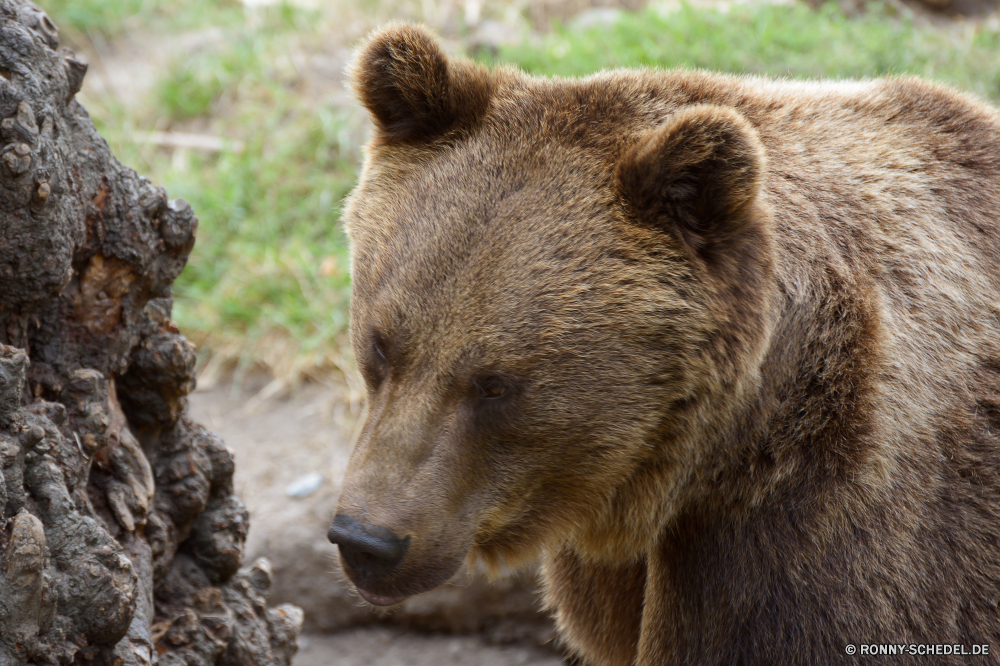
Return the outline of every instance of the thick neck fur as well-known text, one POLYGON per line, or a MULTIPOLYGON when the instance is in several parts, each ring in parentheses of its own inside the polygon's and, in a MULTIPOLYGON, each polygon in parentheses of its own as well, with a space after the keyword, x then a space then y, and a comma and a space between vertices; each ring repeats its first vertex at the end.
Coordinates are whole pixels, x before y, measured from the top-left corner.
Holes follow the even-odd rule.
MULTIPOLYGON (((779 312, 761 368, 759 391, 723 436, 719 455, 691 481, 692 492, 664 526, 647 560, 649 573, 639 654, 673 655, 677 663, 737 663, 747 649, 764 659, 766 652, 749 646, 777 640, 774 656, 809 653, 812 663, 834 662, 847 643, 863 641, 874 630, 898 643, 991 642, 998 638, 991 595, 1000 572, 994 562, 981 561, 974 569, 963 570, 945 563, 972 557, 998 538, 995 491, 1000 481, 998 334, 986 284, 955 299, 956 286, 940 280, 946 269, 927 270, 916 265, 919 248, 944 248, 972 266, 982 261, 958 242, 965 230, 931 223, 870 231, 863 244, 843 242, 853 232, 845 220, 826 218, 825 237, 805 261, 794 252, 805 235, 777 219, 779 312), (808 633, 798 625, 802 618, 836 617, 838 622, 811 622, 808 633), (899 570, 914 584, 900 585, 899 570)), ((924 212, 902 192, 898 202, 924 212)), ((981 281, 995 280, 984 269, 981 281)))

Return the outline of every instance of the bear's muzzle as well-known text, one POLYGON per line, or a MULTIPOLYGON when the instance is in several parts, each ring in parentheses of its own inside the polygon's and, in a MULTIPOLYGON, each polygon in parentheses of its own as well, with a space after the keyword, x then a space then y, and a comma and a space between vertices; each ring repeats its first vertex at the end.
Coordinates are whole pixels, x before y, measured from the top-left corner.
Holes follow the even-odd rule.
POLYGON ((359 594, 367 601, 375 605, 386 606, 401 602, 405 597, 393 597, 376 594, 362 588, 362 586, 378 589, 378 581, 383 580, 397 569, 409 546, 409 536, 401 539, 388 529, 378 526, 359 523, 345 514, 337 514, 328 532, 328 539, 339 547, 342 559, 348 567, 356 583, 359 594))

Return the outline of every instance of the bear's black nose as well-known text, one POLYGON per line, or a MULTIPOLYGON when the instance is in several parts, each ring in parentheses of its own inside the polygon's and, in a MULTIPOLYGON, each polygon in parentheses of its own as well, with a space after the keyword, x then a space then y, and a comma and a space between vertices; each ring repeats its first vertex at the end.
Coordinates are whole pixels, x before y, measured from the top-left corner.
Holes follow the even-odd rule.
POLYGON ((328 539, 339 546, 341 555, 350 568, 368 579, 376 578, 387 575, 395 569, 405 554, 409 543, 409 537, 401 539, 388 529, 379 526, 362 524, 343 514, 337 514, 328 532, 328 539))

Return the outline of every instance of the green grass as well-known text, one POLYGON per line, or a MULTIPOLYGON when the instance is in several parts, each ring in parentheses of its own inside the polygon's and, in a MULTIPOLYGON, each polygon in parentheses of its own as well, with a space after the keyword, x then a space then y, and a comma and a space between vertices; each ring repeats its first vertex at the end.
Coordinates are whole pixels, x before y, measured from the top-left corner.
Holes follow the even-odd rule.
POLYGON ((195 29, 207 25, 231 24, 240 20, 244 12, 240 0, 38 0, 38 3, 63 31, 106 38, 118 37, 129 29, 147 30, 159 33, 195 29))
POLYGON ((234 36, 233 43, 220 50, 210 50, 179 58, 157 85, 155 102, 159 111, 174 121, 209 115, 213 110, 213 106, 228 92, 237 90, 247 80, 253 85, 267 87, 265 79, 268 74, 264 68, 265 54, 270 41, 248 31, 234 36))
POLYGON ((339 204, 354 182, 357 141, 345 111, 296 95, 296 70, 283 59, 298 36, 297 23, 289 19, 280 30, 270 21, 266 29, 245 30, 218 50, 176 62, 154 90, 158 108, 174 122, 215 113, 212 131, 243 143, 218 155, 191 154, 186 165, 171 164, 159 177, 172 196, 186 197, 199 216, 198 242, 188 266, 176 282, 175 319, 189 335, 245 365, 259 363, 278 373, 296 376, 341 365, 349 289, 347 244, 339 221, 339 204))
POLYGON ((685 6, 667 17, 653 10, 623 16, 613 26, 579 30, 559 27, 536 44, 525 44, 501 49, 494 61, 515 63, 529 72, 565 76, 585 75, 606 68, 645 66, 699 68, 729 72, 801 78, 857 78, 906 73, 943 81, 994 99, 1000 99, 1000 33, 990 29, 942 31, 916 25, 909 16, 895 14, 874 4, 863 16, 847 18, 832 2, 814 11, 803 5, 733 6, 728 13, 685 6))
POLYGON ((340 354, 340 336, 345 329, 349 288, 347 247, 339 222, 338 205, 354 181, 353 164, 341 141, 345 124, 335 110, 322 109, 313 117, 293 117, 297 112, 262 117, 240 152, 228 151, 216 157, 192 156, 188 168, 165 174, 163 180, 172 196, 184 196, 198 213, 200 222, 196 252, 175 285, 175 318, 186 332, 215 346, 246 338, 237 355, 245 362, 262 361, 272 369, 331 365, 330 356, 340 354), (276 354, 276 337, 294 340, 293 355, 276 354))
POLYGON ((350 260, 338 213, 341 201, 354 182, 361 130, 358 114, 304 94, 302 76, 293 61, 293 52, 313 47, 322 36, 316 32, 317 15, 285 6, 259 12, 250 20, 219 26, 224 34, 191 53, 180 53, 166 68, 141 104, 131 106, 106 97, 86 101, 99 128, 118 157, 167 189, 170 196, 189 200, 199 218, 197 242, 187 266, 175 283, 174 319, 209 357, 236 362, 239 368, 260 365, 291 380, 344 367, 350 260), (141 138, 151 130, 214 135, 228 140, 224 149, 217 152, 168 150, 144 143, 141 138))
MULTIPOLYGON (((237 2, 210 3, 187 0, 50 0, 45 4, 59 26, 68 21, 80 33, 110 36, 135 27, 172 33, 216 27, 224 36, 178 57, 167 67, 140 105, 104 97, 84 100, 119 159, 191 203, 200 219, 197 242, 187 267, 175 284, 175 319, 207 356, 247 367, 258 363, 289 381, 349 366, 345 346, 349 286, 348 252, 339 217, 340 202, 355 180, 364 116, 306 92, 291 52, 318 50, 324 39, 323 22, 340 20, 333 5, 320 15, 281 7, 247 18, 237 2), (227 148, 217 153, 171 151, 144 143, 136 138, 153 129, 210 134, 231 139, 227 148)), ((502 49, 492 61, 511 62, 538 74, 583 75, 605 68, 638 66, 683 67, 795 77, 863 77, 912 72, 1000 100, 1000 35, 994 28, 936 31, 881 9, 850 19, 831 5, 814 12, 803 5, 733 7, 728 13, 686 7, 666 17, 651 10, 624 16, 613 26, 588 29, 557 28, 534 41, 502 49)))
POLYGON ((297 12, 287 5, 282 5, 257 18, 267 28, 249 29, 244 27, 230 31, 224 47, 204 50, 193 54, 185 54, 175 60, 169 70, 156 87, 156 108, 172 120, 182 120, 211 114, 215 104, 227 94, 231 96, 246 84, 268 92, 284 76, 269 64, 286 52, 297 31, 306 28, 306 19, 311 13, 297 12))
POLYGON ((117 34, 129 19, 142 14, 148 14, 159 10, 163 2, 158 0, 39 0, 38 4, 56 21, 57 25, 64 30, 68 27, 84 33, 98 31, 108 34, 117 34))

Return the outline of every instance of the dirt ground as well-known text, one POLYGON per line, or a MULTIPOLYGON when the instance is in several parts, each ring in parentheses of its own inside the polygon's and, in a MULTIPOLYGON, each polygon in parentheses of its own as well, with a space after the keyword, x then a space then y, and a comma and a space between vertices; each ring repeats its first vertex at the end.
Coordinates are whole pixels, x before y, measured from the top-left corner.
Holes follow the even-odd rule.
POLYGON ((310 635, 302 639, 299 653, 294 662, 294 666, 326 666, 364 664, 372 666, 562 666, 565 662, 555 655, 527 646, 508 645, 500 646, 486 644, 481 637, 475 635, 453 636, 407 632, 381 627, 350 630, 334 635, 310 635))
MULTIPOLYGON (((249 381, 240 390, 225 382, 196 392, 189 399, 192 418, 219 434, 236 455, 235 487, 251 514, 245 563, 262 556, 272 561, 275 574, 276 593, 285 597, 271 601, 292 602, 306 607, 308 628, 343 626, 334 633, 304 635, 294 666, 423 666, 455 664, 470 666, 555 666, 565 663, 555 645, 543 643, 553 635, 549 627, 528 636, 517 628, 463 635, 415 632, 397 625, 363 625, 377 618, 352 597, 333 572, 336 548, 325 540, 325 525, 329 524, 349 454, 350 439, 356 419, 343 397, 345 389, 312 384, 283 399, 257 400, 253 397, 262 386, 249 381), (293 483, 322 477, 315 489, 301 498, 288 496, 293 483), (331 617, 307 617, 311 611, 331 617)), ((425 617, 447 616, 448 612, 465 613, 464 604, 472 604, 485 593, 469 586, 465 597, 449 598, 430 609, 425 617)), ((481 588, 489 589, 485 582, 478 581, 481 588)), ((531 605, 531 599, 515 602, 531 605)))

